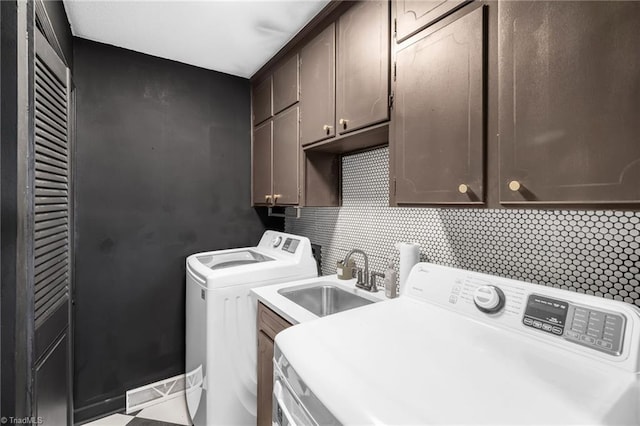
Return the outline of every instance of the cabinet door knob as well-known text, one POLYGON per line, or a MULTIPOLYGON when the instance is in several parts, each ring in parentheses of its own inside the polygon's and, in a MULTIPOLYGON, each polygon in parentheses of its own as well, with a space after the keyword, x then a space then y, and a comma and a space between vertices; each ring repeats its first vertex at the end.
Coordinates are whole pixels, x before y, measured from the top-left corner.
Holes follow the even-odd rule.
POLYGON ((510 190, 516 192, 520 190, 521 189, 521 185, 519 181, 514 180, 509 182, 508 186, 510 190))
POLYGON ((460 184, 458 187, 458 191, 463 194, 467 193, 469 189, 468 185, 464 184, 460 184))
POLYGON ((276 194, 272 197, 274 198, 274 203, 276 203, 278 199, 282 197, 282 195, 280 194, 276 194))
POLYGON ((348 128, 347 127, 348 120, 342 118, 339 120, 339 124, 344 127, 342 128, 344 129, 348 128))
POLYGON ((327 135, 329 135, 332 128, 332 126, 328 125, 324 125, 323 128, 323 130, 325 130, 327 135))
POLYGON ((267 203, 271 200, 272 196, 270 195, 265 195, 265 200, 267 203))

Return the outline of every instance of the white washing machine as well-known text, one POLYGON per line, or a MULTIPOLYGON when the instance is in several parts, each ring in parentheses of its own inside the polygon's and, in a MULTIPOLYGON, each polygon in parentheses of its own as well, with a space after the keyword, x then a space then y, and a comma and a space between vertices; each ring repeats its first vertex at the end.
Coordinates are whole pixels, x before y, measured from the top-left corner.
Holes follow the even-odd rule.
POLYGON ((640 309, 630 304, 529 283, 420 262, 413 268, 407 282, 408 288, 399 299, 369 305, 291 327, 276 336, 273 422, 278 425, 382 424, 413 425, 640 425, 640 309))
POLYGON ((317 276, 317 266, 312 254, 311 244, 308 238, 267 230, 256 247, 224 250, 201 253, 189 256, 186 261, 186 399, 191 418, 195 426, 214 425, 245 425, 256 424, 256 396, 257 392, 256 353, 256 301, 250 294, 250 290, 256 287, 317 276))

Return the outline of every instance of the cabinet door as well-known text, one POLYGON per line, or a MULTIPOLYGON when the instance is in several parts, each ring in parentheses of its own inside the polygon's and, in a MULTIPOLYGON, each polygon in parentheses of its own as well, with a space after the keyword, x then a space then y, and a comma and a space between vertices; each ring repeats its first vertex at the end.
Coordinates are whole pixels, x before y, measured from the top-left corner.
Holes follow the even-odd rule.
POLYGON ((298 74, 299 67, 298 64, 298 55, 296 54, 279 67, 273 74, 273 113, 276 114, 297 102, 299 97, 298 74))
POLYGON ((336 109, 338 130, 340 134, 359 129, 388 119, 389 59, 389 6, 387 1, 365 1, 357 3, 338 19, 338 49, 336 91, 337 96, 336 109))
POLYGON ((258 325, 258 329, 267 335, 271 340, 275 340, 275 336, 281 331, 293 325, 260 302, 258 302, 257 319, 258 325))
POLYGON ((270 309, 266 307, 260 302, 258 302, 257 315, 258 345, 257 370, 258 383, 257 384, 257 425, 271 425, 272 413, 273 368, 274 346, 274 341, 276 334, 292 325, 270 309))
POLYGON ((299 141, 299 130, 298 107, 296 106, 276 116, 273 121, 273 180, 274 204, 285 205, 296 205, 299 201, 299 150, 300 146, 299 141))
POLYGON ((272 399, 273 377, 273 365, 274 343, 263 331, 258 331, 258 354, 257 365, 258 373, 257 396, 257 426, 272 426, 272 399))
POLYGON ((272 79, 271 76, 256 86, 253 87, 253 93, 252 100, 254 124, 256 126, 272 116, 272 79))
POLYGON ((504 203, 640 203, 640 54, 640 2, 558 1, 515 1, 501 3, 499 10, 500 45, 499 52, 500 200, 504 203))
POLYGON ((254 129, 252 153, 253 204, 267 204, 271 202, 272 198, 272 126, 272 122, 270 119, 268 122, 254 129))
POLYGON ((400 42, 441 18, 442 17, 469 2, 471 0, 394 0, 396 19, 396 41, 400 42))
POLYGON ((300 102, 301 121, 300 126, 300 137, 302 145, 306 145, 315 142, 335 136, 335 25, 331 24, 310 42, 302 48, 300 55, 300 83, 301 87, 300 102))
POLYGON ((457 203, 466 204, 482 202, 484 193, 483 182, 484 140, 484 8, 477 9, 412 44, 397 53, 397 71, 391 152, 395 173, 395 202, 399 204, 444 203, 457 203))

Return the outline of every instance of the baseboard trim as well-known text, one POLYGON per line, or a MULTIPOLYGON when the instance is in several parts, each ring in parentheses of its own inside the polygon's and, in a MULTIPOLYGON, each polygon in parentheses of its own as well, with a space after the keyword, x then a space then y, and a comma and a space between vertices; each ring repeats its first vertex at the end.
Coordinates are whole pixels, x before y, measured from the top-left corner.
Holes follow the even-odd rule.
POLYGON ((74 425, 79 426, 89 422, 106 416, 112 414, 125 412, 125 404, 126 402, 125 395, 114 397, 83 407, 74 409, 74 425))

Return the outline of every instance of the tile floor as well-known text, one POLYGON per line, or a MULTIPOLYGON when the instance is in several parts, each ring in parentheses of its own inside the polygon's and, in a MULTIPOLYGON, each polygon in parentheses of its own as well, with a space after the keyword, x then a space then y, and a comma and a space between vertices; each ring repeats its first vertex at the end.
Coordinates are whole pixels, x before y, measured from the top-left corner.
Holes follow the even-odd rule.
POLYGON ((85 424, 84 426, 156 426, 192 425, 191 424, 183 394, 167 401, 150 406, 130 415, 124 414, 113 414, 85 424))

